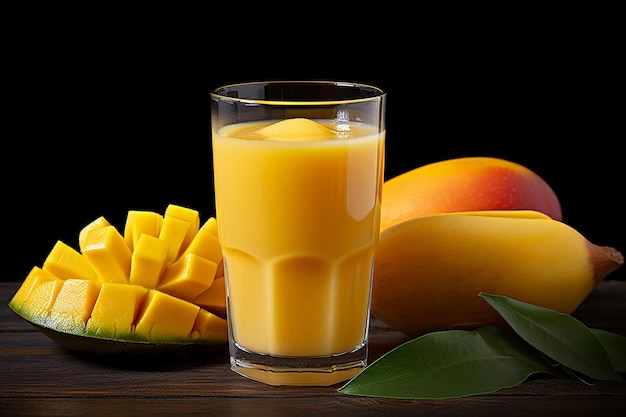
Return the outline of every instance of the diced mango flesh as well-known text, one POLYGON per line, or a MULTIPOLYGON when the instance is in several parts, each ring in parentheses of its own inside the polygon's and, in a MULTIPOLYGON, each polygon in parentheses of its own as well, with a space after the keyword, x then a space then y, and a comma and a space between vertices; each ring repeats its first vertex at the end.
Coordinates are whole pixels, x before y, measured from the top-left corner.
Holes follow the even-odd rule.
POLYGON ((29 297, 33 289, 45 281, 52 281, 57 279, 54 275, 36 266, 34 266, 29 273, 13 297, 11 301, 14 307, 20 307, 29 297))
MULTIPOLYGON (((44 262, 43 269, 60 279, 79 278, 102 282, 112 282, 138 284, 148 288, 158 288, 167 293, 190 301, 213 284, 214 277, 223 276, 223 259, 217 232, 217 223, 214 217, 209 218, 202 227, 198 229, 189 244, 180 256, 175 256, 182 246, 189 227, 195 228, 196 222, 193 209, 171 210, 172 214, 164 216, 158 238, 152 235, 157 228, 152 227, 150 233, 141 233, 133 245, 134 251, 127 248, 128 241, 111 225, 102 216, 81 230, 83 234, 83 253, 78 252, 59 240, 44 262), (189 264, 189 259, 192 255, 195 260, 189 264), (191 222, 179 218, 186 216, 191 222), (172 251, 172 245, 179 248, 172 251), (186 261, 187 267, 183 267, 186 261)), ((159 223, 154 212, 131 211, 133 220, 127 219, 127 227, 159 223)))
POLYGON ((200 309, 196 318, 191 334, 191 339, 205 339, 222 340, 226 341, 228 337, 228 329, 225 325, 225 319, 218 316, 204 309, 200 309))
POLYGON ((129 281, 132 284, 142 285, 147 288, 156 288, 161 277, 167 268, 169 246, 167 242, 156 237, 146 234, 142 234, 139 239, 132 254, 129 281))
POLYGON ((147 335, 150 340, 154 342, 164 342, 174 339, 184 340, 190 338, 196 318, 201 307, 156 290, 150 290, 139 317, 135 330, 137 334, 147 335), (161 314, 165 310, 168 314, 161 314))
POLYGON ((198 231, 189 245, 185 250, 181 257, 183 257, 191 253, 198 255, 217 264, 222 260, 222 253, 217 235, 216 219, 212 217, 206 221, 202 227, 198 231))
POLYGON ((196 297, 191 302, 216 314, 221 317, 226 317, 226 299, 225 280, 224 276, 215 278, 212 285, 207 289, 196 297))
POLYGON ((159 290, 186 300, 190 300, 196 297, 208 288, 212 286, 217 268, 217 264, 192 253, 190 253, 177 261, 169 267, 164 276, 162 282, 158 287, 159 290))
POLYGON ((217 221, 211 217, 200 229, 197 211, 170 204, 164 216, 151 212, 129 211, 124 237, 102 216, 81 229, 79 239, 80 253, 59 240, 40 267, 34 267, 9 303, 10 308, 32 323, 67 333, 116 340, 161 343, 189 343, 220 344, 226 342, 225 298, 222 255, 217 237, 217 221), (206 308, 191 301, 203 294, 206 301, 206 308), (211 295, 208 291, 214 286, 216 277, 218 282, 211 295))
POLYGON ((21 305, 15 297, 9 302, 9 307, 22 317, 36 324, 66 333, 90 336, 123 341, 138 341, 156 343, 194 343, 217 344, 226 343, 227 321, 192 303, 154 289, 150 290, 138 285, 114 283, 101 283, 87 280, 71 279, 51 279, 35 274, 24 283, 30 288, 27 297, 21 305))
POLYGON ((211 233, 215 235, 215 237, 218 237, 218 226, 217 221, 215 217, 210 217, 204 224, 202 227, 205 228, 211 233))
POLYGON ((48 272, 35 266, 28 275, 14 296, 9 303, 9 307, 16 311, 23 311, 26 316, 33 317, 46 317, 55 300, 57 295, 61 288, 64 281, 57 278, 48 272))
POLYGON ((165 216, 159 236, 159 238, 167 242, 169 246, 168 255, 168 262, 172 263, 177 259, 183 245, 187 232, 191 225, 188 221, 171 216, 165 216))
POLYGON ((88 259, 82 254, 61 241, 57 241, 53 248, 43 263, 42 269, 46 270, 61 279, 76 278, 83 278, 91 280, 97 280, 98 276, 88 259))
POLYGON ((85 247, 82 253, 89 261, 96 271, 101 282, 114 282, 125 283, 129 281, 131 258, 132 254, 121 235, 114 226, 111 225, 90 231, 87 236, 85 242, 85 247))
POLYGON ((89 319, 86 324, 86 329, 88 333, 98 336, 114 339, 132 339, 137 315, 148 293, 148 289, 138 285, 128 285, 117 283, 103 283, 101 288, 99 297, 95 303, 89 319))
POLYGON ((83 227, 79 233, 79 250, 82 252, 85 247, 86 243, 86 239, 89 232, 106 226, 109 226, 110 224, 108 220, 102 216, 101 216, 96 219, 90 223, 83 227))
POLYGON ((79 279, 69 279, 64 281, 62 286, 55 299, 54 303, 50 309, 49 318, 49 326, 59 331, 66 331, 72 333, 83 333, 85 330, 85 325, 90 315, 99 292, 101 284, 99 282, 79 279))
POLYGON ((181 250, 186 249, 198 231, 200 226, 199 212, 193 209, 177 205, 169 204, 165 211, 165 218, 171 216, 188 222, 189 225, 181 246, 181 250))
POLYGON ((134 251, 134 246, 142 234, 147 234, 154 237, 158 237, 159 236, 163 220, 163 216, 157 212, 147 211, 132 210, 128 212, 124 229, 124 239, 130 250, 134 251))

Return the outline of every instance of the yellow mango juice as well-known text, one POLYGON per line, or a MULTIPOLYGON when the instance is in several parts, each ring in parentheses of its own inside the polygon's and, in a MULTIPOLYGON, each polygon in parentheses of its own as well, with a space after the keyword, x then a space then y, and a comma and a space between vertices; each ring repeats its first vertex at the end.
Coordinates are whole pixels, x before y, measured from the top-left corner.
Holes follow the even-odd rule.
POLYGON ((364 125, 319 121, 314 124, 305 118, 283 129, 268 122, 225 126, 213 134, 213 153, 216 211, 228 285, 228 314, 233 340, 242 350, 281 357, 321 357, 345 353, 363 347, 367 338, 372 266, 379 230, 380 192, 383 179, 384 132, 364 125))

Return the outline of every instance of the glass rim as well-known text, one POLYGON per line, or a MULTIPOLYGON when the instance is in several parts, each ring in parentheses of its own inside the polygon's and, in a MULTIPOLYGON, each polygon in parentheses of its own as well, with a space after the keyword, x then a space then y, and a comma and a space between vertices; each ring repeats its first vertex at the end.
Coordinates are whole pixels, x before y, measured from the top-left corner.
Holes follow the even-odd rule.
POLYGON ((283 105, 298 106, 305 105, 309 106, 313 105, 318 106, 365 102, 385 98, 386 92, 381 88, 371 84, 356 82, 328 80, 271 80, 267 81, 255 81, 232 83, 219 86, 210 91, 210 97, 216 100, 237 103, 263 105, 283 105), (363 97, 332 99, 277 100, 271 99, 262 99, 247 97, 234 97, 224 94, 225 90, 240 87, 259 85, 279 85, 281 84, 287 85, 289 84, 296 85, 294 84, 324 85, 338 87, 366 89, 372 92, 372 96, 363 97))

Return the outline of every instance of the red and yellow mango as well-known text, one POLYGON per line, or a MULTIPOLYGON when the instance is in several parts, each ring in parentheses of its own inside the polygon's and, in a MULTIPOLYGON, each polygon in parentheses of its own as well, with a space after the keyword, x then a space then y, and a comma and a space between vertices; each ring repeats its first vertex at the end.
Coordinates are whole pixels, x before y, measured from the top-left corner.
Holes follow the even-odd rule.
POLYGON ((390 179, 383 184, 381 212, 381 232, 394 225, 410 219, 443 213, 496 210, 534 210, 545 214, 555 220, 562 221, 562 211, 560 201, 551 186, 540 176, 528 168, 515 162, 493 157, 478 156, 449 159, 420 166, 390 179))

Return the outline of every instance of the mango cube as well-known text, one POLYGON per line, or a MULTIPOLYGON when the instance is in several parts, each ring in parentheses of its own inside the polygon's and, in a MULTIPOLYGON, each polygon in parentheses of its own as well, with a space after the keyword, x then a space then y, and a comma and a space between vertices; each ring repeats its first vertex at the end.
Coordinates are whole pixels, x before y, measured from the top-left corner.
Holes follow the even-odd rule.
POLYGON ((130 210, 127 215, 124 231, 124 240, 132 252, 136 243, 142 234, 147 234, 154 237, 158 237, 160 232, 163 221, 163 216, 157 212, 148 211, 130 210))
POLYGON ((210 312, 200 308, 190 336, 191 339, 200 338, 213 341, 213 343, 218 344, 225 343, 228 339, 228 328, 226 320, 210 312))
POLYGON ((135 329, 135 335, 154 342, 172 342, 176 340, 181 341, 188 340, 190 336, 199 311, 200 307, 193 304, 157 290, 150 290, 139 314, 135 329))
POLYGON ((177 261, 168 268, 163 277, 158 289, 169 294, 186 300, 190 300, 196 297, 212 285, 217 268, 217 264, 192 253, 190 253, 177 261))
POLYGON ((14 311, 23 310, 26 316, 31 317, 36 324, 41 324, 45 321, 54 302, 63 284, 64 280, 57 278, 48 272, 37 267, 34 267, 27 276, 19 289, 9 303, 9 305, 14 311))
POLYGON ((82 253, 89 261, 96 271, 101 282, 116 282, 125 283, 129 281, 131 258, 132 254, 121 235, 114 226, 106 226, 101 228, 90 231, 86 238, 85 247, 82 253))
POLYGON ((174 262, 177 258, 182 246, 188 231, 191 226, 189 221, 166 215, 164 218, 161 230, 159 236, 159 238, 165 241, 169 244, 168 257, 168 263, 174 262))
POLYGON ((133 325, 149 290, 139 285, 133 285, 118 283, 103 283, 98 298, 95 303, 90 317, 87 322, 86 329, 89 334, 107 338, 115 339, 115 338, 128 340, 133 338, 133 325))
POLYGON ((166 269, 168 264, 168 258, 169 244, 165 241, 156 237, 146 234, 142 234, 136 244, 131 259, 130 275, 129 282, 133 284, 141 285, 147 288, 156 288, 162 275, 166 269))
POLYGON ((9 303, 13 308, 21 308, 22 305, 29 297, 34 288, 42 283, 42 282, 53 281, 57 279, 57 277, 50 273, 36 266, 34 266, 24 280, 22 284, 12 298, 9 303))
POLYGON ((100 216, 85 226, 79 233, 79 249, 81 253, 85 246, 86 242, 87 234, 92 230, 98 229, 110 225, 108 220, 102 216, 100 216))
POLYGON ((196 210, 173 204, 169 204, 165 211, 165 217, 171 216, 188 222, 189 224, 188 228, 180 248, 180 250, 184 250, 191 242, 199 229, 200 223, 199 212, 196 210))
POLYGON ((217 237, 219 236, 218 233, 218 226, 217 221, 215 217, 211 217, 204 223, 203 227, 213 234, 217 237))
POLYGON ((90 262, 80 253, 68 245, 61 241, 57 241, 53 248, 44 261, 42 269, 51 273, 60 279, 77 278, 87 279, 97 281, 99 277, 90 262))
POLYGON ((212 261, 217 264, 221 261, 223 256, 217 234, 217 225, 215 217, 210 217, 198 231, 181 257, 193 253, 205 259, 212 261))
POLYGON ((81 279, 69 279, 64 281, 62 286, 50 310, 49 320, 56 330, 77 333, 84 332, 85 326, 90 316, 100 290, 101 285, 99 282, 81 279))
POLYGON ((205 309, 216 314, 221 317, 226 318, 226 299, 225 278, 223 276, 215 278, 212 285, 195 298, 190 301, 195 304, 196 304, 205 309))

